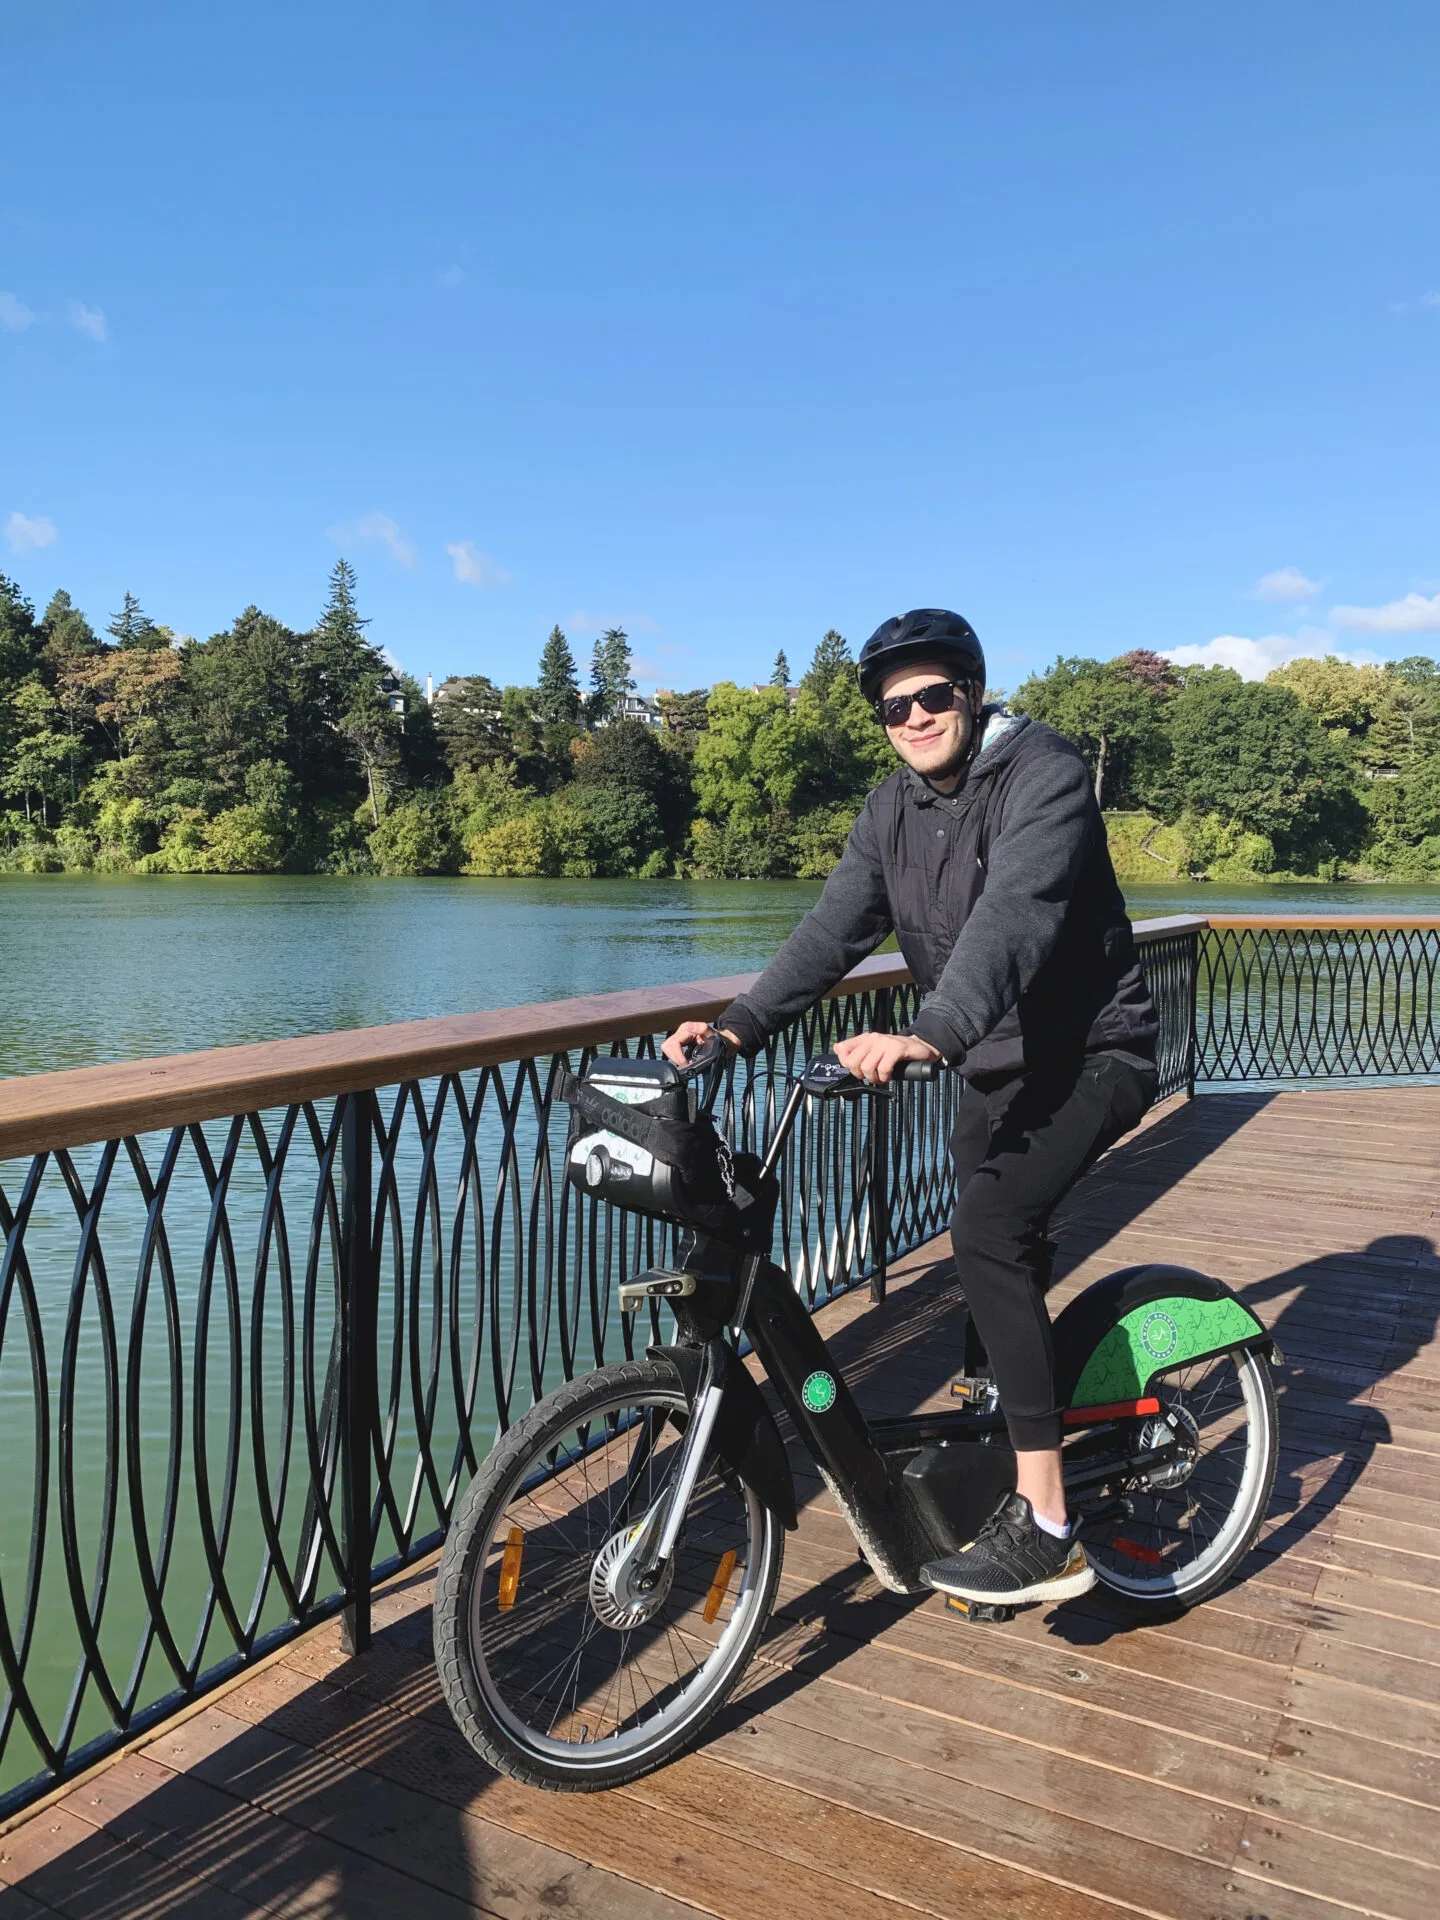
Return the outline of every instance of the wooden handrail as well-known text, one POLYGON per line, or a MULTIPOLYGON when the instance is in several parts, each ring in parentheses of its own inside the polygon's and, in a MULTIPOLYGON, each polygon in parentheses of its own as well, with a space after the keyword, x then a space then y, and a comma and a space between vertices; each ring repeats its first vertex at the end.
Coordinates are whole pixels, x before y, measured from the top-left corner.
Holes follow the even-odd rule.
MULTIPOLYGON (((9 1158, 453 1072, 650 1035, 688 1018, 713 1018, 759 977, 749 973, 664 986, 23 1076, 0 1078, 0 1159, 9 1158)), ((909 982, 910 974, 900 954, 875 954, 832 988, 830 998, 909 982)), ((1205 928, 1203 918, 1176 916, 1136 924, 1138 942, 1205 928)))
MULTIPOLYGON (((0 1079, 0 1159, 417 1079, 639 1037, 669 1029, 685 1018, 714 1018, 759 977, 748 974, 228 1047, 176 1055, 0 1079)), ((867 958, 831 990, 831 997, 909 983, 909 970, 898 953, 867 958)))

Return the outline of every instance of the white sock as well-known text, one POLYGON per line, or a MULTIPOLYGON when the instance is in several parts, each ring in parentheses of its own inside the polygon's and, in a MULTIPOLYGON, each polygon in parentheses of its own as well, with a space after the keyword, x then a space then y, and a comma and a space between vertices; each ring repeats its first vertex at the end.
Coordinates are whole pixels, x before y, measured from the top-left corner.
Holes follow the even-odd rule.
POLYGON ((1032 1509, 1032 1517, 1037 1527, 1052 1537, 1063 1540, 1069 1538, 1072 1530, 1069 1522, 1059 1525, 1032 1509))

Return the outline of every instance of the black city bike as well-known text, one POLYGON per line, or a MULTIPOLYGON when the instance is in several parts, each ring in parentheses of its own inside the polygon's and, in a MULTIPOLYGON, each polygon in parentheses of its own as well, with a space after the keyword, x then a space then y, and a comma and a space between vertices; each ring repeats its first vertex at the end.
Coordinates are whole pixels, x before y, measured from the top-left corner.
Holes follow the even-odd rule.
MULTIPOLYGON (((603 1789, 646 1775, 690 1746, 735 1687, 760 1643, 779 1585, 785 1531, 796 1524, 796 1488, 779 1428, 740 1348, 746 1340, 880 1583, 901 1595, 921 1592, 920 1566, 969 1540, 1015 1480, 1015 1462, 993 1392, 942 1412, 871 1421, 862 1413, 789 1277, 768 1258, 779 1195, 776 1167, 804 1102, 888 1096, 822 1054, 793 1080, 764 1158, 730 1152, 708 1118, 726 1066, 723 1043, 708 1042, 682 1071, 664 1060, 599 1060, 566 1090, 573 1110, 566 1175, 583 1193, 674 1222, 679 1260, 620 1286, 620 1306, 631 1313, 658 1299, 674 1312, 675 1338, 636 1361, 603 1367, 549 1394, 504 1435, 458 1503, 437 1578, 435 1652, 446 1699, 466 1739, 488 1762, 521 1781, 558 1790, 603 1789)), ((1196 1605, 1230 1579, 1251 1545, 1268 1507, 1278 1462, 1272 1343, 1263 1325, 1223 1282, 1181 1268, 1152 1265, 1118 1271, 1088 1287, 1055 1320, 1054 1339, 1067 1434, 1063 1455, 1067 1496, 1100 1583, 1138 1608, 1196 1605)), ((937 1078, 934 1064, 909 1063, 904 1079, 937 1078)))

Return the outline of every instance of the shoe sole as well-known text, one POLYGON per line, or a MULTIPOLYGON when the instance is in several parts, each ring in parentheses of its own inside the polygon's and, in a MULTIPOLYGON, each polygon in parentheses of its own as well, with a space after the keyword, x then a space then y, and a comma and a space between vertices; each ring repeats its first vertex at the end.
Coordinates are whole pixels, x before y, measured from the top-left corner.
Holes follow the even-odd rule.
POLYGON ((1097 1582, 1094 1567, 1087 1565, 1078 1572, 1061 1576, 1010 1592, 997 1592, 959 1584, 945 1584, 932 1580, 926 1582, 935 1591, 972 1602, 1007 1607, 1049 1601, 1058 1602, 1078 1597, 1091 1590, 1097 1582))

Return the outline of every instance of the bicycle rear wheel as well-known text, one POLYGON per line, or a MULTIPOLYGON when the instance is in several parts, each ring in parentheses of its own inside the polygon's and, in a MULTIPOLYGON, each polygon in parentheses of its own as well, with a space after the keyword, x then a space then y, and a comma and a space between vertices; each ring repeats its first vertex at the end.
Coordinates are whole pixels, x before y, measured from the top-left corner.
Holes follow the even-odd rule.
POLYGON ((437 1665, 448 1704, 468 1742, 495 1767, 531 1785, 588 1791, 624 1783, 652 1771, 689 1745, 731 1692, 752 1656, 773 1604, 783 1552, 782 1527, 750 1490, 712 1456, 702 1467, 672 1560, 653 1593, 638 1598, 616 1581, 617 1558, 676 1467, 689 1412, 680 1377, 669 1363, 646 1361, 605 1368, 546 1397, 503 1439, 460 1501, 437 1579, 434 1621, 437 1665))
POLYGON ((1157 1380, 1152 1388, 1175 1427, 1161 1416, 1135 1422, 1137 1450, 1168 1443, 1177 1429, 1182 1443, 1175 1461, 1121 1485, 1120 1510, 1080 1524, 1087 1554, 1099 1580, 1116 1593, 1140 1605, 1195 1606, 1229 1581, 1250 1549, 1270 1503, 1278 1461, 1278 1425, 1275 1396, 1266 1359, 1250 1350, 1232 1350, 1188 1364, 1157 1380))

